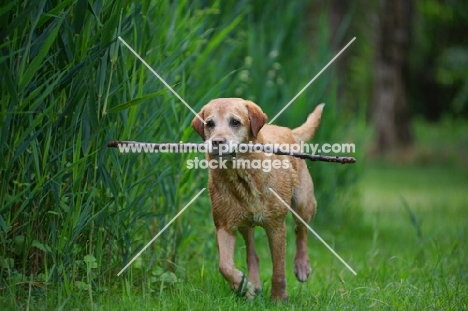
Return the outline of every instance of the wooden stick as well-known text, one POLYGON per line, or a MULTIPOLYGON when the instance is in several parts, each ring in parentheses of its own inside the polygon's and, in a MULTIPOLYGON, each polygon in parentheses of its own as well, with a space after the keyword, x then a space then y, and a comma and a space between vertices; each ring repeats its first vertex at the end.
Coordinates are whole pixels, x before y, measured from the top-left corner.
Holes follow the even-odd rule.
MULTIPOLYGON (((342 157, 334 156, 314 155, 301 152, 296 152, 282 149, 275 146, 273 149, 266 145, 260 144, 237 144, 238 148, 249 150, 255 150, 252 152, 266 152, 278 155, 285 155, 292 156, 313 161, 317 161, 337 163, 346 164, 355 163, 356 159, 353 157, 342 157)), ((132 141, 111 141, 106 145, 109 147, 116 148, 120 146, 131 145, 129 146, 143 145, 152 150, 158 151, 162 149, 166 151, 169 150, 172 152, 182 153, 187 152, 206 152, 209 145, 204 143, 199 144, 191 143, 148 143, 132 141)))

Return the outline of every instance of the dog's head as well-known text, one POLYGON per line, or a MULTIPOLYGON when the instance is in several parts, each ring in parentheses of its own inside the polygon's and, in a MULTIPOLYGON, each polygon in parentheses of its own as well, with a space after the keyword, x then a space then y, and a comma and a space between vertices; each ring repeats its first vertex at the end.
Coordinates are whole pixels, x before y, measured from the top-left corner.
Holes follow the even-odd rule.
POLYGON ((219 98, 211 101, 203 107, 199 114, 200 118, 195 117, 192 122, 192 126, 203 139, 205 141, 211 142, 214 147, 224 144, 231 145, 241 143, 255 142, 258 134, 260 130, 267 121, 267 117, 263 112, 260 107, 253 102, 238 98, 219 98), (201 117, 205 122, 205 125, 200 119, 201 117))

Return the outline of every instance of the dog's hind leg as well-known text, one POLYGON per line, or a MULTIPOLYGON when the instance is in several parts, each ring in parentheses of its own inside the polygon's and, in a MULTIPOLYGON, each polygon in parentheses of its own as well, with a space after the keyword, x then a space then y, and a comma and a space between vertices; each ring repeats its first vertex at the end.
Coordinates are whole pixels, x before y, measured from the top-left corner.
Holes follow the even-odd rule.
POLYGON ((258 294, 262 290, 259 273, 259 259, 255 249, 254 234, 255 227, 240 227, 239 230, 245 241, 246 245, 246 254, 248 270, 248 281, 254 284, 255 290, 258 294))
MULTIPOLYGON (((301 182, 299 187, 295 189, 292 201, 292 207, 299 216, 307 223, 314 217, 316 210, 316 206, 317 204, 313 192, 313 186, 311 178, 306 167, 300 171, 302 176, 300 176, 301 182)), ((296 239, 296 252, 294 260, 294 272, 298 280, 302 282, 306 281, 311 272, 307 242, 308 229, 301 221, 294 216, 294 219, 296 223, 295 229, 296 239)))

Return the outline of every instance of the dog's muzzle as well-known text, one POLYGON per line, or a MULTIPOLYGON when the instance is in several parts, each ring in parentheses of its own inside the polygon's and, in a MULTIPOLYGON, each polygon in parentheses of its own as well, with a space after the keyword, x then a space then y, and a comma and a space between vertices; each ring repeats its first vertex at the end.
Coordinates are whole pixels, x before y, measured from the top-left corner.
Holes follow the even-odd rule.
POLYGON ((231 157, 235 157, 236 153, 236 148, 237 144, 233 144, 229 142, 224 138, 222 137, 218 137, 220 138, 214 138, 208 141, 208 153, 214 156, 231 157))

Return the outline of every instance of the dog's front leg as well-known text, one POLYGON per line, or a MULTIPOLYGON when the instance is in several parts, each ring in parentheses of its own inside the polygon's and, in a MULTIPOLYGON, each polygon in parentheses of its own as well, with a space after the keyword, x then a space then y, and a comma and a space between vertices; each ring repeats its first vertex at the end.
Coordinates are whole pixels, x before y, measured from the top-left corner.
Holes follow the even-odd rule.
POLYGON ((254 227, 242 227, 238 229, 242 235, 245 241, 246 245, 246 252, 248 271, 249 281, 255 286, 255 290, 258 294, 262 291, 259 272, 259 259, 255 249, 254 234, 254 227))
POLYGON ((216 231, 219 255, 219 269, 224 278, 230 283, 231 287, 237 294, 242 296, 244 295, 248 298, 253 298, 255 295, 254 285, 250 283, 245 275, 234 266, 234 254, 236 238, 235 231, 229 231, 219 226, 216 231))
POLYGON ((273 266, 272 283, 271 296, 272 300, 287 300, 288 296, 286 290, 285 262, 286 248, 286 230, 284 220, 282 223, 266 228, 266 232, 268 237, 273 266))

